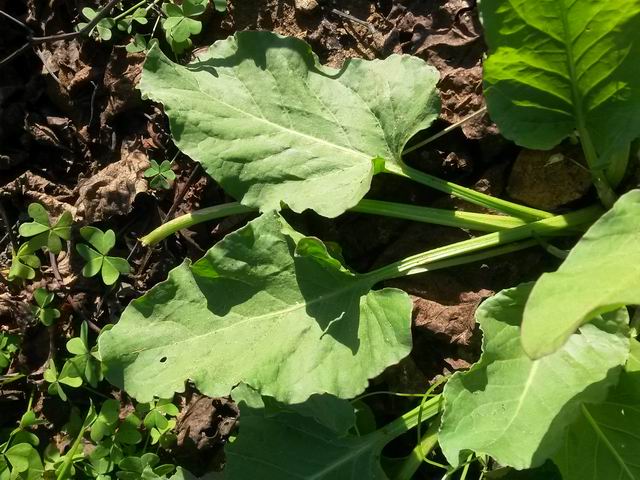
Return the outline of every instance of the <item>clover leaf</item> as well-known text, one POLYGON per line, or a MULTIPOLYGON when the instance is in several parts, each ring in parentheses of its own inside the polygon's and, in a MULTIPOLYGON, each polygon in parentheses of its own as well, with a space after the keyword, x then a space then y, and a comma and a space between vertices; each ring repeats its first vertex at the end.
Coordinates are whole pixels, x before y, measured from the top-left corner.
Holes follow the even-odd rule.
POLYGON ((165 32, 165 36, 173 51, 178 54, 181 53, 192 45, 190 36, 200 34, 202 27, 202 23, 192 18, 201 15, 206 9, 207 0, 184 0, 181 5, 170 3, 163 4, 162 9, 167 18, 162 21, 162 26, 165 32))
POLYGON ((0 478, 4 479, 29 478, 38 478, 32 477, 31 472, 36 473, 36 470, 42 470, 42 465, 39 454, 35 448, 28 443, 17 443, 9 448, 5 451, 0 453, 0 478), (29 474, 29 477, 22 477, 22 473, 29 474))
POLYGON ((95 389, 98 383, 103 378, 101 364, 97 357, 97 347, 91 348, 88 341, 88 326, 86 322, 82 322, 79 337, 71 338, 66 345, 67 350, 75 356, 65 362, 61 374, 66 377, 79 377, 85 381, 95 389))
POLYGON ((19 232, 22 237, 33 237, 35 244, 42 244, 42 248, 46 247, 51 253, 58 254, 62 249, 62 240, 68 241, 71 235, 72 217, 70 212, 66 211, 60 216, 56 222, 52 224, 48 213, 42 205, 37 203, 31 203, 28 208, 28 214, 34 221, 20 225, 19 232))
POLYGON ((49 305, 54 301, 54 294, 48 291, 44 288, 39 288, 35 290, 33 297, 36 303, 32 308, 33 315, 40 320, 43 325, 47 326, 51 326, 56 319, 60 317, 60 311, 55 308, 49 308, 49 305))
POLYGON ((48 392, 51 394, 57 394, 61 400, 66 402, 68 398, 64 390, 63 385, 73 388, 79 388, 83 383, 81 378, 77 376, 69 376, 67 372, 61 373, 59 374, 53 360, 49 362, 48 368, 44 372, 43 376, 45 381, 49 383, 48 392))
POLYGON ((179 413, 179 408, 167 399, 161 399, 147 404, 139 404, 136 410, 141 413, 147 413, 144 417, 143 423, 145 427, 149 432, 151 439, 151 444, 155 445, 159 443, 163 448, 167 448, 175 441, 176 437, 172 432, 176 425, 176 421, 170 417, 176 417, 179 413))
MULTIPOLYGON (((106 41, 110 40, 112 37, 112 29, 116 24, 115 20, 111 18, 103 18, 98 22, 94 28, 94 30, 98 39, 106 41)), ((82 8, 82 15, 90 21, 97 15, 97 11, 89 7, 82 8)), ((79 23, 77 27, 80 31, 84 27, 89 23, 79 23)))
POLYGON ((126 45, 125 50, 130 53, 136 53, 141 52, 147 50, 148 46, 147 41, 144 35, 140 34, 135 34, 130 43, 126 45))
POLYGON ((104 232, 97 228, 89 226, 80 228, 80 234, 90 245, 82 243, 76 245, 76 250, 87 261, 82 270, 82 274, 86 277, 92 277, 101 272, 102 280, 107 285, 113 285, 121 274, 126 274, 130 272, 130 266, 126 259, 107 255, 115 244, 115 234, 113 230, 108 230, 104 232))
POLYGON ((150 167, 144 173, 145 178, 150 178, 149 185, 155 189, 169 189, 171 181, 175 180, 176 176, 172 169, 172 162, 165 160, 159 165, 156 160, 150 160, 150 167))
POLYGON ((137 23, 141 25, 145 25, 148 23, 148 19, 146 18, 147 10, 146 8, 138 8, 133 12, 122 19, 117 21, 116 27, 117 25, 118 30, 129 33, 132 33, 133 22, 137 23))
POLYGON ((0 373, 4 372, 6 368, 8 368, 11 362, 12 356, 18 351, 19 347, 19 337, 15 335, 11 335, 1 332, 0 333, 0 373))
POLYGON ((136 480, 159 479, 164 477, 175 469, 175 466, 169 464, 157 465, 160 461, 159 457, 153 453, 146 453, 139 457, 126 457, 118 464, 122 471, 116 473, 117 478, 125 480, 136 480))

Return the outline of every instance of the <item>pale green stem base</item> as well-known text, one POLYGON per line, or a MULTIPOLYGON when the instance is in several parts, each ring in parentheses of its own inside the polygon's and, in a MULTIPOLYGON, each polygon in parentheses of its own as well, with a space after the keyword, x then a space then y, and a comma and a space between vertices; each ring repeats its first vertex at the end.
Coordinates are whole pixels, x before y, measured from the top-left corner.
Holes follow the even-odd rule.
POLYGON ((423 462, 426 456, 429 455, 436 446, 438 442, 438 433, 440 424, 439 419, 435 419, 430 425, 428 429, 422 437, 420 441, 408 456, 404 460, 400 468, 394 477, 394 480, 411 480, 414 476, 415 473, 423 462))
MULTIPOLYGON (((354 212, 379 215, 460 228, 478 231, 493 232, 525 225, 525 221, 520 219, 501 215, 494 215, 423 207, 373 200, 363 199, 360 203, 350 210, 354 212)), ((140 239, 141 243, 146 246, 152 246, 178 231, 200 223, 232 215, 256 212, 254 208, 245 206, 237 202, 229 203, 201 209, 181 216, 167 222, 140 239)))

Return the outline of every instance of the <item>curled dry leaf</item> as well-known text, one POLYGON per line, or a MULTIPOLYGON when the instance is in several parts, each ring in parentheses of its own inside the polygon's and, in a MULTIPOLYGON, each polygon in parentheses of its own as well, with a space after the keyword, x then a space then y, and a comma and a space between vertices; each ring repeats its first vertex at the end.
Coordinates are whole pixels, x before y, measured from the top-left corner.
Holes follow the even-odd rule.
POLYGON ((142 174, 149 166, 148 156, 139 151, 124 151, 121 160, 108 165, 97 173, 79 181, 75 191, 78 196, 75 206, 77 210, 76 220, 85 223, 91 223, 118 215, 124 215, 130 212, 134 200, 137 194, 148 190, 147 183, 142 174))

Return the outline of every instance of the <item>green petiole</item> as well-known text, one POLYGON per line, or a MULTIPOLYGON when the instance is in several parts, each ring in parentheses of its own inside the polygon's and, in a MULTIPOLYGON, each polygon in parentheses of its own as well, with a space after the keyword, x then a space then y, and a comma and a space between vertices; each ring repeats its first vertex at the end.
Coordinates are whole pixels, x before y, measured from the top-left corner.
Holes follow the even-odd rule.
MULTIPOLYGON (((382 201, 364 199, 349 211, 354 212, 379 215, 479 231, 492 232, 526 225, 525 221, 514 217, 422 207, 382 201)), ((172 234, 182 229, 188 228, 194 225, 215 219, 238 214, 257 212, 254 208, 242 205, 238 201, 201 209, 178 217, 162 225, 140 239, 141 243, 146 246, 153 246, 172 234)))
POLYGON ((518 204, 478 192, 470 188, 465 187, 441 179, 417 170, 402 163, 398 164, 388 163, 383 167, 383 172, 400 176, 407 178, 445 193, 450 194, 474 204, 499 211, 528 221, 533 221, 553 217, 551 213, 518 204))
MULTIPOLYGON (((374 283, 395 278, 431 271, 437 268, 443 268, 479 260, 508 252, 510 244, 526 240, 530 240, 523 245, 532 246, 531 237, 536 235, 541 236, 561 235, 569 233, 575 233, 576 229, 592 223, 604 212, 600 206, 593 206, 580 210, 531 223, 511 229, 492 233, 430 250, 407 258, 368 273, 374 283), (470 256, 466 255, 498 246, 498 248, 470 256)), ((524 248, 522 244, 512 247, 516 249, 524 248)))

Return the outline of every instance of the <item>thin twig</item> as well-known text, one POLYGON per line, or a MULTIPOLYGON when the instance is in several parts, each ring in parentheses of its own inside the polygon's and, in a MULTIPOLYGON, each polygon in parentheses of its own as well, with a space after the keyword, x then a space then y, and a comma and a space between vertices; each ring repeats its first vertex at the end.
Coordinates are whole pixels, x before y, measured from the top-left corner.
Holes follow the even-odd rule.
POLYGON ((30 28, 19 20, 13 17, 0 9, 0 13, 6 18, 8 18, 27 29, 29 33, 27 38, 27 42, 11 54, 0 61, 0 66, 6 63, 32 46, 54 41, 63 40, 69 40, 90 33, 93 29, 103 18, 107 16, 110 11, 120 0, 110 0, 101 10, 97 12, 94 18, 82 28, 77 31, 73 32, 44 36, 34 37, 30 28))
POLYGON ((486 112, 487 107, 483 107, 477 111, 472 113, 455 123, 447 127, 441 131, 434 135, 405 149, 403 155, 414 151, 428 144, 445 135, 455 129, 461 126, 467 122, 480 115, 486 112))
POLYGON ((0 200, 0 215, 5 225, 13 250, 17 252, 19 248, 19 245, 15 236, 12 230, 12 227, 9 222, 8 217, 4 208, 4 206, 0 200))
POLYGON ((351 15, 341 11, 334 8, 332 9, 332 13, 347 19, 355 23, 357 23, 367 27, 370 33, 373 35, 377 32, 374 27, 371 23, 360 19, 351 15))
POLYGON ((0 9, 0 14, 9 20, 15 23, 24 29, 31 33, 31 29, 24 23, 18 19, 1 10, 0 9))
POLYGON ((65 88, 60 80, 50 68, 41 50, 35 46, 33 48, 34 51, 40 59, 43 65, 47 71, 62 88, 67 89, 65 88))

